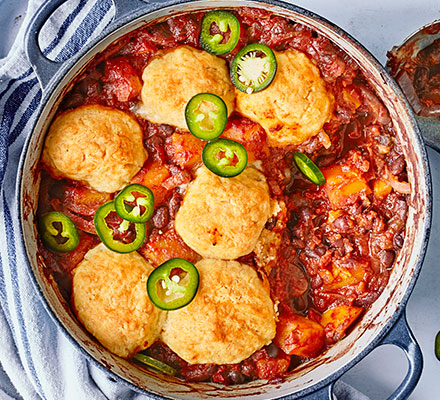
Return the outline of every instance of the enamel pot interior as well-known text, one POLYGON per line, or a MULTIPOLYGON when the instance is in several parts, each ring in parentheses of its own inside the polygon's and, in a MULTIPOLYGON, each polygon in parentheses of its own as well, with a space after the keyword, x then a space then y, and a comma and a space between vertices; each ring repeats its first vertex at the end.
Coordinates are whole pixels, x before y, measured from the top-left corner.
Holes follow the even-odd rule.
POLYGON ((295 7, 276 2, 271 4, 257 1, 216 1, 214 7, 249 6, 268 9, 272 12, 308 26, 330 39, 357 61, 372 87, 388 109, 406 157, 409 180, 412 187, 404 245, 397 259, 387 287, 348 336, 317 358, 303 365, 283 382, 271 384, 261 381, 256 381, 234 387, 225 387, 210 383, 186 383, 176 378, 138 369, 127 361, 108 352, 88 334, 77 321, 70 308, 61 295, 52 277, 45 273, 42 259, 37 247, 35 220, 39 187, 38 163, 45 135, 61 96, 68 90, 72 81, 85 67, 95 54, 126 33, 146 23, 178 13, 213 8, 213 1, 196 1, 163 7, 157 6, 155 10, 120 27, 106 37, 79 59, 45 95, 46 100, 27 145, 22 163, 20 202, 24 240, 32 272, 51 315, 72 339, 73 343, 98 363, 135 388, 147 391, 150 395, 178 399, 227 398, 244 397, 255 400, 288 396, 293 398, 318 388, 336 378, 375 347, 397 318, 415 282, 425 250, 430 221, 430 210, 431 204, 429 174, 425 150, 413 118, 402 94, 375 59, 350 37, 323 19, 295 7))

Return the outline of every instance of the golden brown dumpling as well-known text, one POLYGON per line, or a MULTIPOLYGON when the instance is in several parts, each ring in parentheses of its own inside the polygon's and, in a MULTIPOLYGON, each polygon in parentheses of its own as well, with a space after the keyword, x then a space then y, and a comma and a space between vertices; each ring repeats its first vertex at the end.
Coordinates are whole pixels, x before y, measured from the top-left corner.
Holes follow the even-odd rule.
POLYGON ((202 363, 225 364, 238 363, 247 358, 255 352, 272 341, 276 332, 276 315, 269 291, 264 285, 253 268, 247 265, 234 261, 203 259, 196 264, 200 277, 199 291, 193 301, 187 306, 178 310, 169 312, 162 334, 163 341, 175 352, 186 361, 190 363, 202 363))
POLYGON ((196 49, 189 46, 181 46, 172 50, 164 52, 153 59, 143 71, 143 86, 141 95, 143 104, 138 112, 141 116, 154 123, 172 125, 181 129, 187 130, 185 118, 185 108, 190 99, 197 94, 207 92, 215 94, 223 99, 226 104, 229 114, 234 110, 234 89, 229 77, 229 73, 225 60, 201 50, 196 49))
POLYGON ((78 318, 87 330, 105 347, 112 352, 122 357, 127 357, 150 346, 158 337, 161 330, 164 313, 155 307, 149 299, 146 289, 146 282, 153 268, 143 257, 136 252, 121 254, 111 251, 101 244, 86 253, 84 259, 74 271, 73 280, 73 305, 78 318))
POLYGON ((325 83, 321 76, 318 68, 304 53, 294 50, 288 50, 283 52, 275 52, 278 66, 274 80, 269 87, 260 92, 249 94, 236 90, 236 103, 237 111, 243 115, 259 123, 266 131, 271 146, 283 147, 289 144, 299 145, 309 138, 319 133, 325 123, 332 117, 334 98, 326 89, 325 83))
POLYGON ((122 111, 99 105, 89 105, 80 107, 62 114, 55 119, 51 126, 45 142, 42 159, 56 177, 67 178, 83 182, 97 191, 110 193, 122 189, 142 167, 147 158, 143 145, 141 128, 135 119, 122 111))
POLYGON ((196 178, 188 189, 181 206, 177 213, 175 221, 175 229, 187 245, 205 258, 234 259, 247 254, 253 250, 264 226, 271 212, 271 205, 268 187, 264 175, 256 169, 251 167, 246 168, 240 175, 232 178, 222 178, 212 173, 205 167, 201 167, 197 172, 196 178))

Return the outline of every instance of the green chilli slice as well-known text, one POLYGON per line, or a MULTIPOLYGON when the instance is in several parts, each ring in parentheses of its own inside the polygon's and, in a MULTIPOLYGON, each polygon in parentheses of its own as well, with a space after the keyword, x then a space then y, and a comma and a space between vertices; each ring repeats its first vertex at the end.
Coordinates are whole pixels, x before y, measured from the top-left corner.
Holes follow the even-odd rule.
POLYGON ((308 158, 305 154, 299 152, 295 152, 293 156, 296 165, 303 175, 309 179, 313 183, 317 185, 323 185, 326 181, 324 176, 320 169, 316 165, 315 163, 308 158))
POLYGON ((172 367, 167 364, 160 361, 147 355, 141 353, 137 353, 133 358, 138 361, 149 367, 154 369, 155 370, 163 373, 167 375, 174 376, 176 375, 176 370, 172 367))

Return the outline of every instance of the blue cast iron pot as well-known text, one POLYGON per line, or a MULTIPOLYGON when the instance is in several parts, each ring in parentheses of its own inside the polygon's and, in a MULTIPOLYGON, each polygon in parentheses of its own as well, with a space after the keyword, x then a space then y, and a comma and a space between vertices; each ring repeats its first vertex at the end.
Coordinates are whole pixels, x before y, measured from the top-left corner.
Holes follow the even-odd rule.
POLYGON ((275 0, 236 1, 232 0, 208 1, 173 0, 162 2, 143 2, 139 0, 114 0, 116 13, 112 24, 101 33, 99 39, 84 48, 69 60, 62 63, 51 62, 42 55, 37 42, 37 35, 43 24, 55 9, 62 4, 63 0, 46 1, 32 20, 26 35, 27 55, 37 74, 43 90, 42 105, 31 136, 27 139, 21 160, 18 182, 20 189, 20 210, 22 235, 28 258, 28 265, 43 301, 53 319, 83 353, 119 381, 156 399, 221 399, 234 398, 254 400, 273 398, 294 399, 331 399, 332 386, 338 378, 375 348, 383 344, 394 344, 404 350, 409 362, 408 375, 389 399, 406 399, 417 384, 422 368, 422 357, 420 349, 408 327, 405 316, 405 305, 414 286, 422 264, 427 245, 430 227, 432 202, 430 175, 426 152, 420 133, 408 104, 400 90, 384 69, 368 51, 341 29, 315 14, 290 4, 275 0), (77 321, 52 278, 43 273, 44 267, 38 253, 35 223, 35 211, 37 207, 39 180, 37 166, 46 132, 62 96, 68 90, 73 79, 84 70, 94 56, 120 37, 146 23, 180 13, 200 10, 237 7, 246 6, 262 8, 310 27, 335 43, 358 63, 369 83, 388 109, 407 160, 409 181, 412 189, 404 245, 397 259, 387 287, 348 336, 317 358, 303 365, 280 384, 257 381, 231 387, 220 386, 212 383, 187 383, 175 378, 140 370, 126 360, 110 353, 92 338, 77 321))

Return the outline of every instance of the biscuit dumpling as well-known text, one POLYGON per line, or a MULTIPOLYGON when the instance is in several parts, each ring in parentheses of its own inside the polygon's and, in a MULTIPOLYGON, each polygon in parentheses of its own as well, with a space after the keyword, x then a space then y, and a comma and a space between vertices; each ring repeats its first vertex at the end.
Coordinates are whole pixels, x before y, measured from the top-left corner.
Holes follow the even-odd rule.
POLYGON ((197 176, 188 189, 181 206, 177 213, 175 220, 175 229, 187 245, 205 258, 228 259, 234 259, 252 252, 271 212, 271 203, 268 186, 263 174, 256 169, 251 167, 246 168, 240 175, 232 178, 222 178, 212 173, 205 167, 201 167, 197 172, 197 176))
POLYGON ((188 306, 168 313, 168 317, 161 335, 162 339, 172 350, 189 363, 202 363, 225 364, 238 363, 245 359, 264 346, 270 344, 276 333, 276 315, 273 302, 270 297, 269 288, 264 285, 253 268, 247 265, 234 261, 203 259, 196 264, 200 277, 199 289, 194 299, 188 306))
POLYGON ((289 144, 298 145, 320 132, 325 122, 329 121, 333 112, 334 97, 327 90, 318 68, 304 53, 294 50, 289 50, 282 52, 275 52, 278 67, 274 80, 267 88, 259 92, 249 94, 236 90, 236 108, 241 114, 259 123, 266 131, 271 146, 283 147, 289 144))
POLYGON ((147 154, 143 146, 143 137, 141 127, 133 117, 119 110, 99 105, 86 105, 66 112, 58 116, 51 125, 46 139, 42 157, 43 162, 47 165, 54 176, 80 181, 98 191, 111 193, 121 189, 128 184, 135 174, 140 170, 147 158, 147 154))
POLYGON ((228 115, 233 111, 235 94, 229 75, 229 71, 225 61, 220 58, 201 50, 196 49, 189 46, 181 46, 172 50, 164 52, 152 59, 143 71, 142 105, 139 110, 139 114, 151 122, 161 124, 168 124, 184 130, 188 130, 185 118, 185 108, 190 99, 197 94, 207 92, 215 94, 223 99, 228 109, 228 115))
POLYGON ((128 357, 139 351, 149 347, 157 338, 161 330, 164 313, 155 307, 149 299, 146 289, 146 282, 153 268, 143 257, 136 252, 125 254, 116 253, 108 249, 102 243, 86 253, 83 261, 79 263, 73 273, 73 304, 77 317, 87 330, 105 347, 112 352, 122 357, 128 357))

